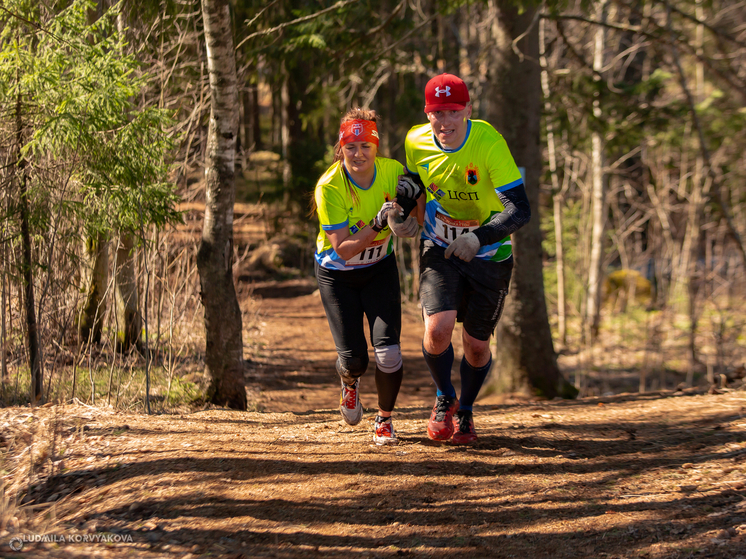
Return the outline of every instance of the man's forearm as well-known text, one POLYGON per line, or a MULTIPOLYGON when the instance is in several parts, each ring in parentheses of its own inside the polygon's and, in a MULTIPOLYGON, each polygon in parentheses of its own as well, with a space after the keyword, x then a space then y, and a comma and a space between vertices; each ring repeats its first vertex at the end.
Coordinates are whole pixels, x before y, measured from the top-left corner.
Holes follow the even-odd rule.
POLYGON ((530 205, 523 184, 503 192, 498 192, 498 196, 504 207, 503 211, 493 216, 489 222, 481 226, 474 231, 482 246, 491 245, 503 239, 516 231, 529 222, 531 215, 530 205))

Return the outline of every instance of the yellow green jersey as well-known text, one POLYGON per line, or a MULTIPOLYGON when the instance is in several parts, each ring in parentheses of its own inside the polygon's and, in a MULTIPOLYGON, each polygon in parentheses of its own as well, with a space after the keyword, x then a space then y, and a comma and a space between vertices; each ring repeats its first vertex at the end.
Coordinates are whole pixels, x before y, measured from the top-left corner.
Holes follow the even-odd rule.
MULTIPOLYGON (((504 207, 497 194, 523 184, 523 179, 502 135, 487 122, 479 120, 468 120, 465 140, 460 146, 452 150, 444 149, 434 138, 430 124, 415 126, 407 134, 405 145, 407 170, 411 173, 418 173, 425 187, 426 205, 423 239, 428 239, 445 248, 458 237, 471 231, 488 222, 495 214, 503 211, 504 207)), ((496 243, 481 247, 476 257, 487 260, 500 261, 508 259, 512 253, 511 242, 509 236, 496 243)))
POLYGON ((395 199, 398 176, 404 173, 404 167, 398 161, 376 156, 373 183, 366 189, 362 188, 350 177, 341 161, 334 163, 318 181, 315 191, 315 199, 320 228, 317 238, 315 258, 319 265, 328 269, 349 270, 370 266, 382 260, 393 252, 393 240, 390 229, 387 225, 363 251, 346 261, 336 253, 325 231, 347 228, 352 235, 369 224, 379 211, 384 202, 395 199), (353 201, 353 191, 357 199, 353 201))

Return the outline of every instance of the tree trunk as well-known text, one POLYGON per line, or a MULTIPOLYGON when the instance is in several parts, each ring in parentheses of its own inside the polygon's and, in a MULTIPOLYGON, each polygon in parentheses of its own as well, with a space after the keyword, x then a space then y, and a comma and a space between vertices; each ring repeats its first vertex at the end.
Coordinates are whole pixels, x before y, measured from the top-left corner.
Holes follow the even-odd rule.
MULTIPOLYGON (((251 123, 252 131, 251 138, 253 151, 259 151, 263 149, 261 134, 259 91, 258 84, 252 84, 249 90, 251 95, 250 99, 251 111, 251 123)), ((257 75, 257 80, 259 79, 257 75)))
MULTIPOLYGON (((592 172, 592 198, 591 215, 592 223, 590 260, 589 265, 585 328, 588 342, 594 341, 598 334, 600 323, 601 286, 603 279, 602 269, 604 257, 604 233, 607 207, 605 197, 606 193, 604 169, 605 164, 604 151, 604 144, 601 132, 596 128, 591 134, 592 144, 591 162, 592 172)), ((605 45, 605 30, 604 26, 598 26, 595 37, 594 58, 593 66, 597 77, 603 66, 603 56, 605 45)), ((593 101, 593 114, 596 120, 596 127, 600 126, 601 110, 599 98, 593 101)), ((603 22, 606 18, 606 6, 607 0, 602 0, 598 7, 598 19, 603 22)))
POLYGON ((280 132, 281 146, 282 168, 282 179, 285 198, 284 203, 287 208, 290 198, 290 194, 291 168, 289 156, 290 142, 290 126, 288 110, 290 101, 289 88, 289 78, 284 59, 281 65, 280 110, 280 132))
POLYGON ((104 314, 106 306, 105 296, 108 282, 108 243, 104 235, 99 235, 95 238, 87 237, 85 250, 87 258, 84 264, 85 268, 83 276, 85 283, 83 287, 86 293, 85 303, 79 313, 78 331, 80 343, 101 343, 101 338, 104 314))
POLYGON ((28 361, 31 378, 30 402, 33 406, 41 403, 43 399, 43 387, 41 365, 41 350, 39 345, 38 332, 34 299, 34 292, 32 250, 29 218, 30 214, 28 200, 26 161, 21 154, 21 149, 23 142, 22 98, 20 92, 17 97, 16 110, 16 157, 17 165, 16 174, 19 184, 19 195, 21 224, 22 266, 22 278, 28 352, 28 361))
POLYGON ((201 298, 205 311, 205 325, 206 343, 205 369, 210 381, 207 398, 214 404, 244 410, 247 406, 244 373, 241 314, 237 299, 232 275, 233 235, 233 207, 235 199, 235 162, 238 127, 238 98, 236 68, 231 31, 229 4, 227 0, 202 0, 202 6, 210 81, 211 109, 205 167, 206 194, 203 232, 197 258, 201 287, 201 298))
POLYGON ((491 105, 490 119, 504 136, 518 165, 525 168, 525 184, 532 211, 531 221, 512 236, 515 265, 508 298, 502 318, 497 327, 497 353, 492 388, 502 392, 525 392, 548 398, 558 396, 574 397, 578 392, 563 379, 558 368, 550 331, 544 293, 539 205, 539 185, 541 174, 540 126, 541 104, 538 27, 532 24, 536 8, 525 9, 520 15, 515 5, 506 0, 496 3, 499 10, 498 24, 494 26, 501 51, 492 57, 494 65, 492 73, 495 103, 491 105), (511 48, 512 40, 524 33, 528 34, 516 44, 525 56, 521 61, 511 48))
MULTIPOLYGON (((702 182, 704 177, 704 161, 702 155, 698 153, 695 163, 695 170, 692 179, 692 191, 689 200, 689 208, 687 224, 687 231, 681 256, 686 259, 685 268, 680 269, 679 277, 686 278, 688 303, 688 312, 690 321, 688 347, 689 371, 692 371, 701 364, 697 356, 696 339, 698 324, 697 298, 699 289, 699 280, 705 274, 699 275, 697 268, 697 264, 700 247, 701 227, 700 229, 701 214, 704 206, 702 182)), ((704 99, 704 67, 700 59, 695 65, 695 86, 694 99, 696 103, 701 103, 704 99)), ((697 24, 695 39, 698 56, 703 54, 704 25, 697 24)), ((701 0, 697 2, 695 13, 700 22, 705 18, 701 0)), ((708 185, 712 184, 708 177, 708 185)))
POLYGON ((567 312, 565 280, 565 273, 564 269, 565 261, 563 239, 563 217, 562 212, 564 201, 564 195, 558 191, 553 198, 553 210, 554 220, 556 261, 557 287, 557 306, 558 328, 558 339, 560 348, 565 348, 567 344, 566 316, 567 312))
POLYGON ((562 210, 565 196, 569 183, 566 179, 561 191, 559 185, 559 179, 557 171, 554 129, 552 118, 552 108, 550 100, 549 78, 547 69, 545 31, 546 19, 542 18, 539 22, 539 41, 541 52, 540 56, 542 93, 544 98, 544 107, 547 117, 547 148, 550 174, 552 183, 554 228, 555 234, 555 256, 557 280, 557 301, 558 339, 560 347, 565 347, 567 343, 566 330, 566 312, 564 256, 562 210))
POLYGON ((249 154, 252 150, 252 143, 251 111, 251 94, 248 86, 241 90, 239 94, 241 111, 240 114, 240 134, 239 138, 243 155, 242 168, 242 172, 248 169, 247 159, 249 154))
MULTIPOLYGON (((1 324, 0 335, 0 390, 0 397, 4 402, 4 392, 7 375, 6 350, 6 298, 6 276, 4 272, 0 276, 0 320, 1 324)), ((7 260, 6 256, 7 252, 5 247, 3 247, 3 269, 7 269, 7 260)))
POLYGON ((142 319, 139 309, 139 299, 138 294, 135 262, 134 237, 131 233, 121 232, 118 242, 114 272, 116 285, 116 306, 118 330, 117 335, 117 344, 122 351, 127 351, 134 345, 141 350, 141 337, 142 319))

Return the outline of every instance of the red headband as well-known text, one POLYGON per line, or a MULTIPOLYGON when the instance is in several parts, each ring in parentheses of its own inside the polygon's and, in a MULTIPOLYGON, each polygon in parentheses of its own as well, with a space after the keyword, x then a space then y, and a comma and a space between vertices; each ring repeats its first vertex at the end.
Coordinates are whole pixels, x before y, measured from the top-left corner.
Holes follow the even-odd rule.
POLYGON ((369 142, 379 146, 379 138, 375 121, 357 119, 344 122, 340 125, 339 139, 340 147, 348 143, 355 142, 369 142))

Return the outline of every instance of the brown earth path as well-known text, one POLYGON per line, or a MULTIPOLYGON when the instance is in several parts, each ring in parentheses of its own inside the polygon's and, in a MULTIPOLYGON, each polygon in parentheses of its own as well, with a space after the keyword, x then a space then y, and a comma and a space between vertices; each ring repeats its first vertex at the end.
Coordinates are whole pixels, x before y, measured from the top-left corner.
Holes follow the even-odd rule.
MULTIPOLYGON (((430 442, 423 434, 433 394, 418 354, 421 329, 416 312, 406 311, 403 343, 409 372, 395 422, 402 444, 384 449, 371 442, 372 411, 354 428, 345 425, 336 410, 338 390, 332 367, 334 354, 320 303, 307 282, 295 281, 255 286, 245 338, 254 355, 248 380, 256 412, 210 409, 175 415, 145 416, 77 405, 0 410, 5 447, 18 470, 3 474, 5 480, 34 483, 24 498, 26 510, 3 504, 0 528, 0 551, 3 557, 284 558, 326 557, 664 558, 746 558, 746 391, 715 394, 661 393, 553 402, 483 401, 475 407, 480 443, 468 448, 430 442), (7 545, 12 537, 30 540, 35 532, 56 542, 26 542, 22 551, 12 552, 7 545), (22 469, 34 463, 33 473, 22 469)), ((363 403, 373 407, 372 382, 364 383, 363 403)))
MULTIPOLYGON (((334 369, 336 357, 335 347, 314 281, 302 279, 278 283, 272 282, 253 284, 250 294, 256 317, 249 333, 247 342, 253 346, 250 351, 253 355, 248 376, 249 392, 255 407, 260 410, 278 412, 291 411, 328 410, 337 409, 339 396, 339 378, 334 369)), ((402 350, 405 369, 405 376, 397 403, 398 411, 404 411, 431 406, 434 401, 435 388, 422 357, 421 348, 423 324, 417 307, 411 304, 404 307, 402 319, 402 350)), ((361 379, 361 402, 373 415, 378 406, 373 375, 373 350, 369 348, 370 363, 367 374, 361 379)), ((460 356, 460 345, 456 338, 455 349, 460 356)))

